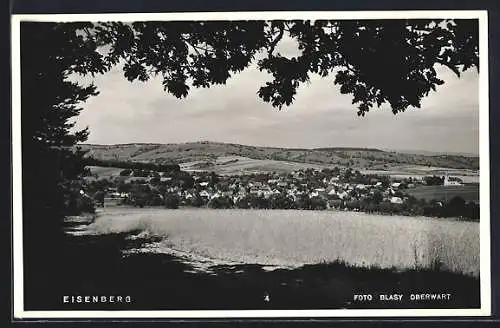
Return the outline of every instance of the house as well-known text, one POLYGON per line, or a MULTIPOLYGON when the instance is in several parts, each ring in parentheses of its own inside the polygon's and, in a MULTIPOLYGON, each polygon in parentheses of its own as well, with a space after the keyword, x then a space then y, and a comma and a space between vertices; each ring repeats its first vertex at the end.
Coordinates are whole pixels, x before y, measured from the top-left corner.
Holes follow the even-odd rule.
POLYGON ((320 194, 316 191, 314 191, 309 194, 309 198, 312 198, 320 196, 318 195, 320 194))
POLYGON ((201 187, 205 187, 208 186, 209 182, 205 181, 204 182, 200 182, 199 184, 201 187))
POLYGON ((337 194, 340 199, 343 199, 347 197, 348 195, 349 194, 345 191, 343 191, 337 194))
POLYGON ((199 193, 202 198, 207 199, 211 196, 210 195, 206 190, 203 190, 199 193))
POLYGON ((395 182, 390 185, 394 188, 399 188, 401 184, 400 182, 395 182))
POLYGON ((269 198, 272 194, 272 191, 268 190, 263 190, 262 192, 261 190, 261 196, 262 194, 265 198, 269 198))
POLYGON ((315 192, 322 196, 326 196, 326 189, 324 188, 315 188, 314 191, 315 192))
POLYGON ((395 204, 403 204, 403 200, 399 197, 391 197, 390 199, 390 203, 395 204))
POLYGON ((211 196, 210 199, 220 198, 222 195, 218 192, 217 192, 211 196))
POLYGON ((443 184, 445 186, 459 186, 463 185, 462 180, 458 178, 454 177, 450 177, 446 176, 445 177, 443 184))
POLYGON ((332 208, 336 208, 336 209, 340 207, 342 205, 342 201, 338 199, 334 200, 329 200, 328 203, 329 207, 332 208))
POLYGON ((339 177, 337 176, 335 176, 331 178, 329 182, 331 184, 332 184, 339 181, 339 177))

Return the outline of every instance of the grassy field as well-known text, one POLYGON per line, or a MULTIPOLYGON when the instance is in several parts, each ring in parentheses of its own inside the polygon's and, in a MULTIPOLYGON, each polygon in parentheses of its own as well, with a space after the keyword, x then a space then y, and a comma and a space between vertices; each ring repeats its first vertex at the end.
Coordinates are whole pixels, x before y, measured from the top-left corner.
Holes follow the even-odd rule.
POLYGON ((212 171, 222 175, 233 175, 254 173, 261 172, 290 172, 297 170, 311 168, 319 170, 329 165, 319 165, 315 164, 265 159, 255 159, 239 156, 223 156, 211 161, 201 161, 187 162, 180 165, 182 170, 189 171, 212 171))
POLYGON ((456 196, 462 197, 464 199, 468 201, 479 201, 479 184, 466 184, 461 186, 420 186, 416 188, 407 190, 407 193, 419 199, 433 200, 434 199, 447 201, 456 196))
POLYGON ((305 264, 327 263, 341 261, 353 266, 406 269, 431 268, 437 264, 447 270, 477 277, 479 273, 479 223, 444 219, 383 216, 352 212, 273 210, 226 210, 184 209, 180 210, 150 209, 108 208, 85 232, 96 235, 114 233, 124 233, 138 230, 149 236, 161 238, 158 242, 145 246, 140 252, 149 252, 187 255, 186 262, 207 262, 211 264, 259 264, 270 268, 289 267, 298 267, 305 264))
POLYGON ((270 272, 261 265, 253 264, 220 265, 214 266, 212 272, 196 272, 180 258, 170 254, 160 253, 132 253, 123 257, 123 251, 142 247, 152 242, 151 238, 142 239, 131 238, 136 232, 87 236, 68 236, 65 246, 56 254, 50 254, 57 259, 52 266, 40 266, 25 285, 25 310, 234 310, 257 309, 261 310, 276 309, 344 309, 383 308, 387 309, 408 308, 479 308, 479 279, 437 270, 410 270, 401 272, 393 269, 361 268, 349 266, 341 262, 307 265, 294 269, 278 269, 270 272), (132 297, 131 303, 84 304, 61 304, 62 295, 119 295, 132 297), (453 295, 451 301, 409 301, 409 294, 422 292, 449 293, 453 295), (378 294, 400 293, 405 295, 401 302, 383 302, 378 299, 378 294), (354 302, 353 295, 361 292, 373 294, 373 302, 354 302), (270 300, 266 303, 264 295, 270 295, 270 300))
POLYGON ((107 209, 93 224, 81 226, 81 222, 69 221, 63 248, 58 246, 46 261, 37 257, 38 262, 51 265, 28 266, 30 275, 25 286, 25 310, 171 310, 268 309, 457 308, 479 308, 479 280, 477 276, 478 228, 476 223, 430 219, 372 216, 356 214, 317 212, 254 211, 160 210, 107 209), (127 295, 132 297, 132 303, 84 304, 61 304, 62 295, 127 295), (409 301, 409 293, 449 293, 454 296, 448 301, 409 301), (402 302, 384 302, 379 300, 378 294, 404 293, 402 302), (368 293, 374 296, 373 302, 354 302, 353 294, 368 293), (447 265, 430 265, 430 259, 438 259, 447 265))
POLYGON ((112 176, 119 176, 120 172, 124 169, 121 168, 111 167, 91 166, 88 166, 92 174, 96 174, 97 176, 102 177, 108 178, 112 176))

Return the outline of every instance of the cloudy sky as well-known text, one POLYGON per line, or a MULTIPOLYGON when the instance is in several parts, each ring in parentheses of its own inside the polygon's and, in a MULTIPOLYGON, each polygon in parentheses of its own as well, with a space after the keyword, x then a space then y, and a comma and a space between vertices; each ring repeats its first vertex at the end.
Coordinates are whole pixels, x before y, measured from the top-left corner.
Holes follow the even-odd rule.
MULTIPOLYGON (((358 117, 350 95, 340 95, 339 87, 333 84, 333 77, 323 78, 312 76, 310 84, 300 86, 293 105, 279 111, 261 100, 256 94, 260 86, 271 78, 267 73, 258 71, 254 65, 232 77, 225 86, 212 87, 208 89, 192 89, 186 99, 178 99, 163 91, 160 78, 145 82, 128 82, 124 77, 121 69, 117 68, 92 80, 97 86, 101 94, 90 99, 83 105, 84 109, 77 120, 77 128, 89 127, 90 135, 87 143, 110 144, 139 142, 144 143, 173 143, 205 140, 253 145, 288 147, 308 147, 346 146, 367 147, 400 150, 419 150, 443 152, 458 152, 478 154, 479 140, 478 74, 475 68, 466 72, 459 79, 450 70, 438 69, 440 77, 447 82, 422 101, 422 108, 409 110, 394 116, 387 105, 372 111, 364 117, 358 117)), ((292 45, 286 41, 281 47, 283 52, 295 53, 292 45)))

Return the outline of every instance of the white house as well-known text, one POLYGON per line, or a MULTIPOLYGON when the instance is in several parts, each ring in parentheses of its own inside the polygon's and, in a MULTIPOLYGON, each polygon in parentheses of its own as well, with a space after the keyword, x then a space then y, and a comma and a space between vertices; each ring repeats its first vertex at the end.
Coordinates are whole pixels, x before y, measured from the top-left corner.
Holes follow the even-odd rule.
POLYGON ((316 191, 314 191, 310 193, 309 196, 311 198, 318 197, 319 195, 320 194, 316 191))
POLYGON ((339 181, 339 177, 337 176, 333 177, 332 177, 329 182, 331 184, 335 183, 333 182, 337 182, 339 181))
POLYGON ((391 197, 390 200, 391 203, 394 204, 403 204, 403 200, 399 197, 391 197))
POLYGON ((348 193, 345 191, 341 191, 343 192, 338 193, 338 197, 341 199, 343 199, 348 196, 348 193))
POLYGON ((462 184, 462 180, 458 178, 454 177, 450 177, 446 176, 445 177, 443 184, 445 186, 461 186, 462 184))
POLYGON ((210 199, 220 198, 222 195, 218 192, 217 192, 211 196, 210 199))
POLYGON ((200 193, 200 196, 203 198, 209 198, 210 196, 210 195, 206 190, 202 190, 200 193))

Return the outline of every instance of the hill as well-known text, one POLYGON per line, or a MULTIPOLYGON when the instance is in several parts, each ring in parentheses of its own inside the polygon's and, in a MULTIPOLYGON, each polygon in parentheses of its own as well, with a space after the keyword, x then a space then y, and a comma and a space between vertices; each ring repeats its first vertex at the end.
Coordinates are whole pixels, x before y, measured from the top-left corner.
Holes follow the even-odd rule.
POLYGON ((236 144, 203 141, 175 144, 143 144, 139 143, 108 145, 83 144, 78 146, 87 152, 87 156, 102 160, 113 160, 162 164, 176 163, 181 165, 198 167, 199 169, 231 164, 247 159, 264 161, 268 163, 282 162, 308 164, 305 166, 329 166, 350 167, 354 169, 387 170, 395 167, 410 166, 475 170, 479 170, 479 157, 474 157, 451 155, 430 155, 414 154, 385 151, 379 149, 330 147, 313 149, 293 148, 261 147, 236 144), (224 157, 228 163, 221 161, 224 157))

